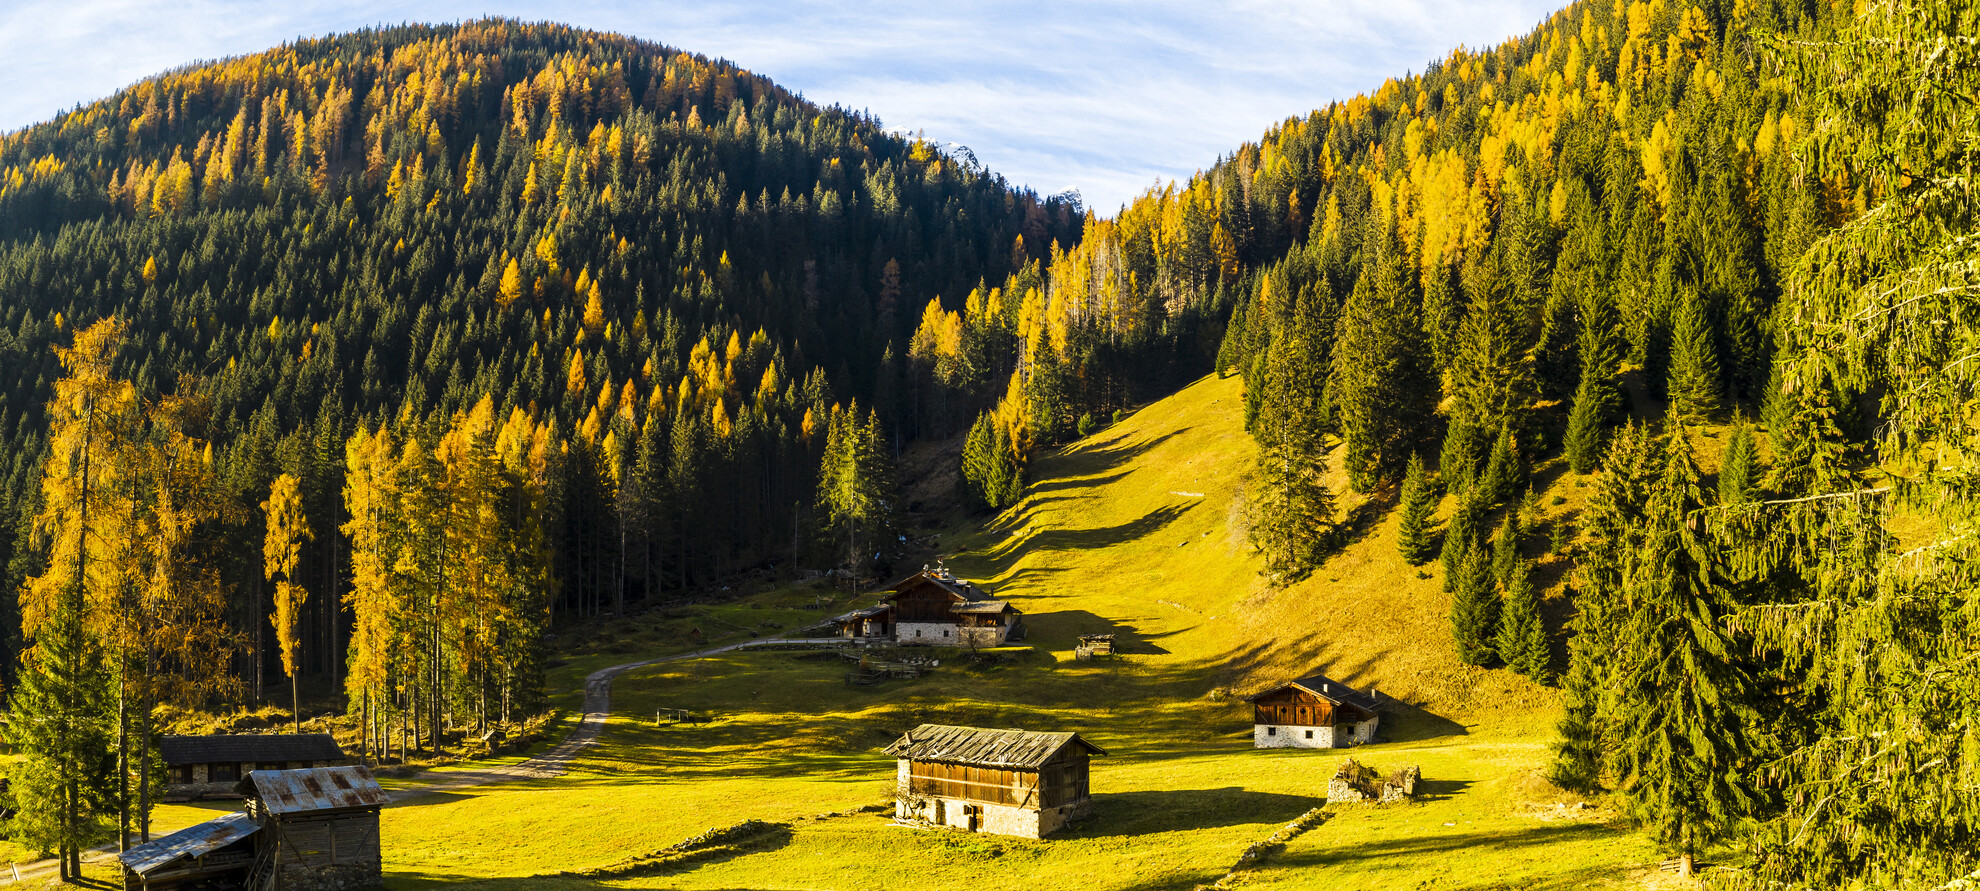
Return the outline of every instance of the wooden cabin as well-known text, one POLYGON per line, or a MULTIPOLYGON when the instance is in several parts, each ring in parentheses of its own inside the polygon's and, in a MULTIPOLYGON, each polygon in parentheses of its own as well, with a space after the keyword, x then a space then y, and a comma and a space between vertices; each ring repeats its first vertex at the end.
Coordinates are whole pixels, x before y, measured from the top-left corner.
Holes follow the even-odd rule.
POLYGON ((884 750, 897 758, 896 820, 905 824, 938 826, 1040 839, 1091 813, 1089 758, 1108 753, 1071 732, 1048 733, 924 724, 913 729, 884 750))
POLYGON ((1283 684, 1248 698, 1254 709, 1254 743, 1257 748, 1341 748, 1373 742, 1379 721, 1379 704, 1372 692, 1364 693, 1320 674, 1283 684))
POLYGON ((1022 613, 1006 601, 995 599, 974 584, 957 578, 947 568, 925 569, 896 583, 878 605, 833 618, 838 636, 856 640, 890 640, 898 644, 985 647, 1000 646, 1022 634, 1022 613))
POLYGON ((246 800, 246 813, 260 828, 258 880, 264 876, 274 879, 268 887, 336 891, 379 887, 382 882, 378 811, 388 800, 368 769, 361 765, 293 770, 255 770, 238 784, 246 800))
POLYGON ((257 770, 283 770, 334 766, 345 763, 346 757, 330 734, 231 734, 195 736, 164 736, 159 743, 167 769, 166 801, 238 797, 238 783, 250 772, 257 770))
POLYGON ((156 838, 118 854, 124 871, 123 887, 128 891, 175 891, 179 889, 247 887, 256 856, 256 845, 260 827, 247 814, 237 812, 156 838))

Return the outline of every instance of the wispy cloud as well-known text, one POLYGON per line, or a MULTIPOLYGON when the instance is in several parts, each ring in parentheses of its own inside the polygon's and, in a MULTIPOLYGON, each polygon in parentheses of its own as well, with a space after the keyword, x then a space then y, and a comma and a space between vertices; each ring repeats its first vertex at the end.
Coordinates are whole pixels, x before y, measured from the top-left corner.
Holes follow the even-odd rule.
POLYGON ((1562 0, 1376 0, 1184 2, 880 1, 858 4, 458 0, 265 3, 243 0, 29 0, 0 9, 0 130, 24 126, 163 70, 193 61, 254 52, 291 39, 401 21, 450 21, 492 14, 557 21, 629 34, 739 63, 819 102, 871 110, 888 124, 925 131, 930 138, 967 144, 991 169, 1044 193, 1076 186, 1096 209, 1112 209, 1155 182, 1186 177, 1277 121, 1376 87, 1387 77, 1418 70, 1459 44, 1486 46, 1531 29, 1562 0))

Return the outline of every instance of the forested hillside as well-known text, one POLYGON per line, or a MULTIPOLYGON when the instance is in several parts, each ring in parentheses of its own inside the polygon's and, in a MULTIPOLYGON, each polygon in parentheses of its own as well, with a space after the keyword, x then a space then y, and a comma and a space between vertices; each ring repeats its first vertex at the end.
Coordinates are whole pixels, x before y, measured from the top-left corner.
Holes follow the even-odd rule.
MULTIPOLYGON (((909 336, 929 298, 962 295, 1081 233, 1080 208, 1007 188, 998 178, 882 132, 871 118, 811 104, 735 66, 632 40, 553 26, 488 22, 355 33, 172 72, 0 141, 0 352, 11 369, 3 399, 6 466, 0 494, 16 522, 34 515, 58 345, 95 320, 116 315, 127 328, 114 365, 143 395, 196 394, 209 402, 195 436, 214 445, 214 467, 232 502, 252 509, 279 472, 297 475, 310 530, 296 574, 320 594, 306 606, 305 672, 337 672, 345 642, 324 607, 346 589, 345 441, 389 423, 401 438, 431 436, 486 397, 501 422, 518 412, 554 454, 545 478, 558 612, 613 610, 624 598, 705 581, 790 549, 810 532, 811 484, 831 406, 857 399, 899 432, 909 336)), ((259 628, 269 606, 251 544, 261 537, 260 511, 246 511, 212 533, 223 561, 237 629, 259 628)), ((33 552, 21 549, 14 582, 33 572, 33 552)))

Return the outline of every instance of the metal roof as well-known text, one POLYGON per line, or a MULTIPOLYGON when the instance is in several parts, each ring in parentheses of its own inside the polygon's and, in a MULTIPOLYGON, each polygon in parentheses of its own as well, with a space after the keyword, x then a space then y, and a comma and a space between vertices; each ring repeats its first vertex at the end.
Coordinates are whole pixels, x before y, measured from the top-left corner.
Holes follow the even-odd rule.
POLYGON ((1380 709, 1380 705, 1373 695, 1363 692, 1322 675, 1315 675, 1276 686, 1246 698, 1248 703, 1289 688, 1296 688, 1334 703, 1354 706, 1372 714, 1380 709))
POLYGON ((299 812, 381 806, 387 802, 386 796, 368 769, 362 766, 347 766, 286 770, 254 770, 237 786, 242 793, 258 799, 270 814, 280 815, 299 812))
POLYGON ((915 761, 925 761, 1008 768, 1037 768, 1050 760, 1068 745, 1077 744, 1093 754, 1106 755, 1105 751, 1070 732, 1034 732, 1011 729, 1003 730, 930 724, 922 724, 884 749, 887 754, 915 761))
POLYGON ((168 834, 120 853, 119 858, 128 869, 144 876, 184 857, 196 857, 213 852, 250 836, 259 830, 259 825, 245 813, 234 812, 213 820, 168 834))
POLYGON ((950 612, 958 614, 996 613, 1014 609, 1008 602, 999 600, 984 601, 962 604, 951 607, 950 612))
POLYGON ((198 736, 165 736, 160 741, 161 752, 168 765, 201 764, 237 762, 340 761, 345 757, 331 734, 231 734, 198 736))
POLYGON ((849 612, 835 617, 830 621, 843 623, 868 618, 890 611, 892 607, 887 603, 849 612))

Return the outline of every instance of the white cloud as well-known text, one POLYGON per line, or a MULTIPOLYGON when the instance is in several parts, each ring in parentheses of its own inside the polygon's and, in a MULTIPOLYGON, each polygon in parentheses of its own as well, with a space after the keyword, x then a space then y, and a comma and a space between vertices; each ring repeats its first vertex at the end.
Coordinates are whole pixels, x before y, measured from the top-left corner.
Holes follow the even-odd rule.
POLYGON ((163 70, 193 61, 258 51, 286 40, 402 20, 448 21, 494 14, 617 31, 742 64, 818 102, 871 110, 887 123, 970 146, 990 169, 1047 193, 1075 184, 1095 209, 1110 210, 1158 180, 1186 177, 1283 119, 1379 86, 1384 78, 1422 69, 1460 43, 1484 47, 1532 29, 1561 0, 1375 0, 1092 3, 877 0, 867 4, 644 2, 563 2, 436 0, 405 3, 304 0, 276 5, 245 0, 29 0, 0 11, 0 130, 24 126, 163 70))

